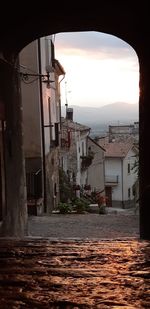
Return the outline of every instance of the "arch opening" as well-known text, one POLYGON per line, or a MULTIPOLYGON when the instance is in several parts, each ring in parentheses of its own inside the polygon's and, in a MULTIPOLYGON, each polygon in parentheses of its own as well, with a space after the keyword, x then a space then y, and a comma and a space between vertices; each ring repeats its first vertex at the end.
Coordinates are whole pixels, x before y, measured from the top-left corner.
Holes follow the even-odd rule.
MULTIPOLYGON (((19 89, 14 87, 14 80, 11 75, 9 65, 11 64, 13 69, 15 59, 14 58, 23 47, 34 39, 38 38, 47 33, 55 33, 71 31, 102 31, 105 33, 110 33, 119 37, 133 46, 139 56, 140 72, 140 96, 139 100, 140 106, 140 132, 141 136, 140 141, 140 152, 141 156, 140 171, 140 189, 141 193, 140 222, 140 229, 141 237, 149 237, 149 223, 148 225, 149 210, 146 204, 145 195, 150 181, 149 176, 149 172, 147 168, 149 153, 146 146, 146 140, 149 139, 149 122, 148 118, 149 112, 149 106, 148 102, 150 97, 148 87, 147 88, 149 77, 149 48, 146 35, 148 30, 146 20, 142 23, 140 22, 141 10, 141 6, 130 6, 130 13, 126 6, 121 4, 116 6, 113 5, 103 4, 98 17, 94 8, 86 11, 86 16, 80 11, 78 11, 78 21, 74 13, 68 14, 68 18, 64 18, 59 10, 50 20, 44 14, 44 22, 41 17, 40 22, 37 24, 39 13, 35 16, 29 14, 27 19, 24 20, 20 25, 20 27, 17 26, 19 20, 17 20, 12 23, 12 19, 9 19, 10 28, 1 30, 2 43, 1 52, 1 62, 4 67, 4 75, 2 68, 1 73, 2 77, 1 80, 5 90, 1 87, 4 94, 4 101, 14 102, 16 101, 15 94, 11 95, 7 93, 6 84, 10 84, 10 90, 19 89), (92 15, 95 18, 91 18, 92 15)), ((12 201, 12 196, 18 205, 18 202, 11 192, 8 192, 11 198, 7 198, 11 204, 16 204, 12 201)), ((143 14, 145 14, 146 6, 142 10, 143 14)), ((18 179, 18 187, 20 187, 21 183, 18 179)), ((23 166, 19 169, 23 171, 23 166)), ((15 87, 17 81, 15 78, 15 87)), ((9 117, 7 112, 7 114, 7 120, 9 117)), ((10 118, 8 122, 10 125, 10 118)))
MULTIPOLYGON (((38 125, 39 135, 39 153, 37 157, 30 148, 30 144, 35 147, 35 137, 37 133, 32 130, 27 119, 31 119, 32 107, 35 114, 34 99, 24 98, 24 104, 26 117, 25 134, 27 151, 26 162, 28 173, 31 177, 32 166, 36 167, 34 161, 39 161, 37 170, 44 170, 45 192, 44 207, 43 212, 49 213, 58 209, 58 204, 62 203, 60 193, 59 173, 55 170, 59 159, 59 166, 63 171, 72 183, 72 187, 79 185, 81 191, 84 191, 84 195, 88 195, 88 190, 84 190, 86 186, 92 187, 92 193, 96 192, 102 192, 102 195, 109 195, 109 206, 119 207, 122 209, 134 206, 135 201, 134 190, 136 179, 135 173, 127 172, 128 166, 132 167, 137 158, 135 153, 131 149, 130 157, 116 157, 114 161, 119 160, 118 171, 116 171, 116 162, 110 162, 108 158, 104 160, 106 148, 111 145, 106 145, 109 137, 114 147, 125 148, 129 145, 133 136, 134 148, 136 140, 138 146, 138 101, 138 83, 138 62, 135 53, 130 46, 118 38, 112 36, 105 33, 91 32, 73 32, 75 33, 56 34, 52 36, 44 37, 28 45, 21 53, 20 70, 24 74, 22 81, 25 87, 24 94, 30 86, 29 96, 33 90, 33 86, 36 82, 36 93, 42 91, 38 99, 42 101, 37 108, 39 115, 39 123, 42 124, 42 130, 38 125), (59 101, 59 107, 64 103, 64 108, 61 112, 61 115, 66 117, 65 113, 69 111, 75 103, 82 107, 92 107, 88 120, 85 115, 89 113, 78 111, 78 115, 75 116, 76 110, 74 105, 74 121, 86 126, 90 129, 87 135, 81 138, 81 131, 76 144, 77 157, 73 167, 72 158, 70 166, 66 159, 68 154, 71 158, 70 149, 62 147, 59 156, 55 147, 54 133, 54 127, 60 120, 60 110, 57 116, 56 108, 59 101), (99 155, 101 159, 99 164, 96 168, 99 174, 96 182, 95 171, 90 168, 82 169, 83 157, 88 151, 88 144, 93 143, 100 150, 105 149, 99 155), (50 84, 49 89, 46 80, 48 71, 50 80, 55 80, 54 69, 51 56, 55 62, 60 60, 59 66, 64 68, 60 80, 60 92, 56 94, 56 80, 50 84), (131 95, 132 88, 137 88, 130 98, 126 96, 124 100, 114 96, 114 88, 116 88, 116 93, 120 90, 120 96, 123 91, 121 87, 122 82, 127 85, 124 91, 124 97, 128 91, 131 95), (103 122, 99 124, 99 120, 103 111, 99 110, 100 106, 99 101, 104 109, 109 104, 117 115, 114 119, 112 113, 107 111, 102 116, 103 122), (40 71, 45 76, 41 83, 43 88, 40 91, 39 82, 38 69, 39 65, 38 58, 40 40, 40 63, 42 60, 42 65, 40 71), (129 67, 133 68, 132 74, 136 77, 136 81, 129 80, 129 67), (132 105, 136 104, 136 109, 133 113, 131 118, 125 119, 125 117, 130 116, 130 106, 132 109, 132 105), (72 44, 70 48, 66 48, 63 36, 67 38, 68 34, 68 42, 72 44), (80 102, 81 89, 85 95, 88 88, 88 95, 81 100, 85 103, 80 102), (121 114, 117 114, 119 109, 119 104, 122 104, 123 111, 123 120, 121 114), (123 71, 125 71, 125 76, 121 83, 121 78, 116 77, 123 71), (96 111, 93 117, 94 123, 89 122, 91 119, 92 108, 96 111), (96 97, 96 87, 100 95, 103 90, 103 97, 96 97), (115 184, 109 180, 110 176, 116 179, 115 184), (77 172, 75 165, 80 165, 81 170, 77 172), (108 132, 110 130, 121 130, 118 133, 108 132), (116 47, 120 50, 120 54, 115 54, 116 47), (37 72, 37 76, 29 76, 33 72, 37 72), (73 83, 73 74, 78 84, 73 83), (109 98, 104 99, 104 94, 109 94, 109 98), (44 142, 44 152, 40 152, 44 142), (73 91, 69 84, 72 80, 73 91), (31 102, 29 110, 27 102, 31 102), (115 133, 115 143, 112 137, 115 133), (84 77, 82 77, 82 69, 84 72, 84 77), (128 63, 124 63, 127 57, 128 63), (74 68, 74 74, 70 73, 74 68), (72 91, 68 91, 68 85, 72 91), (71 105, 71 99, 75 97, 71 105), (89 134, 89 142, 86 141, 89 134), (57 35, 58 37, 58 48, 57 45, 57 35), (98 132, 95 132, 100 125, 98 132), (124 101, 119 103, 114 101, 124 101), (41 122, 41 112, 43 117, 41 122), (46 203, 51 206, 46 207, 46 203), (115 57, 116 62, 113 63, 115 57), (90 97, 90 89, 92 94, 90 97), (126 107, 128 111, 126 114, 126 107), (135 135, 137 140, 134 139, 135 135)), ((63 138, 67 130, 67 138, 73 138, 73 129, 69 127, 65 128, 65 123, 60 122, 64 132, 60 133, 60 147, 63 138)), ((34 204, 32 209, 29 204, 28 210, 37 214, 37 209, 34 204)), ((34 121, 38 124, 37 118, 32 116, 31 125, 34 121)), ((80 193, 72 191, 73 195, 80 193)), ((88 200, 92 203, 92 198, 88 200)), ((42 196, 42 188, 40 193, 42 196)), ((84 196, 87 200, 88 196, 84 196)), ((39 208, 39 212, 43 211, 39 208)))

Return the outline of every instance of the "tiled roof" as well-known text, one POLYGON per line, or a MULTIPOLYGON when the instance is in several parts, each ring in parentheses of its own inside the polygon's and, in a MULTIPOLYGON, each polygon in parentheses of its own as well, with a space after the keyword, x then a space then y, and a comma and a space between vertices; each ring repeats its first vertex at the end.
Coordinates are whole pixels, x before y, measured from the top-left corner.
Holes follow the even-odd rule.
POLYGON ((126 157, 126 156, 129 151, 133 146, 133 143, 129 142, 112 142, 110 143, 106 143, 104 147, 105 147, 106 152, 105 153, 105 157, 118 157, 122 158, 126 157))
POLYGON ((63 117, 62 116, 61 120, 63 127, 69 128, 70 129, 74 131, 90 131, 91 128, 82 124, 75 122, 71 120, 68 120, 63 117))

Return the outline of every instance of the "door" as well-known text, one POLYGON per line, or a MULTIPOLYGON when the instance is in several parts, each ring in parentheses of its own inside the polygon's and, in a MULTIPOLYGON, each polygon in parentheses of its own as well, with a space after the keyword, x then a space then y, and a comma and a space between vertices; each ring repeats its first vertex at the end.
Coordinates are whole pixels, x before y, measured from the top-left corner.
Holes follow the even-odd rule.
POLYGON ((112 207, 112 187, 110 186, 106 187, 105 188, 105 193, 107 198, 108 196, 108 200, 107 205, 108 207, 112 207))

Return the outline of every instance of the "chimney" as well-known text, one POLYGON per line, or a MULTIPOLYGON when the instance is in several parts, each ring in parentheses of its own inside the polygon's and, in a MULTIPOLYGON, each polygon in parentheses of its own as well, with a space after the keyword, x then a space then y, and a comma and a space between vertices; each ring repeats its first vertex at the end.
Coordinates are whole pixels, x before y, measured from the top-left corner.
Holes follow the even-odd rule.
POLYGON ((66 119, 69 120, 73 121, 73 108, 67 108, 66 111, 66 119))

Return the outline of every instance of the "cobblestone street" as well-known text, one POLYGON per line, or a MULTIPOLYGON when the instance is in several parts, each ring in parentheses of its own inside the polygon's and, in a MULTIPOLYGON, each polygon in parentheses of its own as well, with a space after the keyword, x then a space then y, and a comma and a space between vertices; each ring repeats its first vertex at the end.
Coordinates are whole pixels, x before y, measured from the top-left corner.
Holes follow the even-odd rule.
POLYGON ((25 239, 1 238, 0 245, 0 308, 5 309, 95 309, 138 309, 150 308, 150 242, 139 240, 139 215, 130 210, 116 210, 105 215, 93 214, 72 214, 66 215, 54 214, 48 217, 29 217, 29 235, 25 239))
POLYGON ((149 263, 150 259, 150 243, 134 239, 130 240, 69 240, 59 241, 42 239, 38 239, 12 240, 1 240, 0 245, 0 308, 3 309, 54 309, 120 309, 133 309, 150 308, 150 267, 149 263))
POLYGON ((119 209, 117 210, 113 209, 108 211, 110 212, 105 215, 99 215, 98 213, 76 214, 68 214, 64 215, 60 214, 53 214, 48 217, 44 216, 38 217, 34 216, 29 217, 29 236, 48 237, 63 239, 70 238, 77 238, 90 239, 94 238, 101 239, 106 239, 128 237, 139 237, 139 215, 134 213, 134 209, 125 209, 127 210, 119 209))

